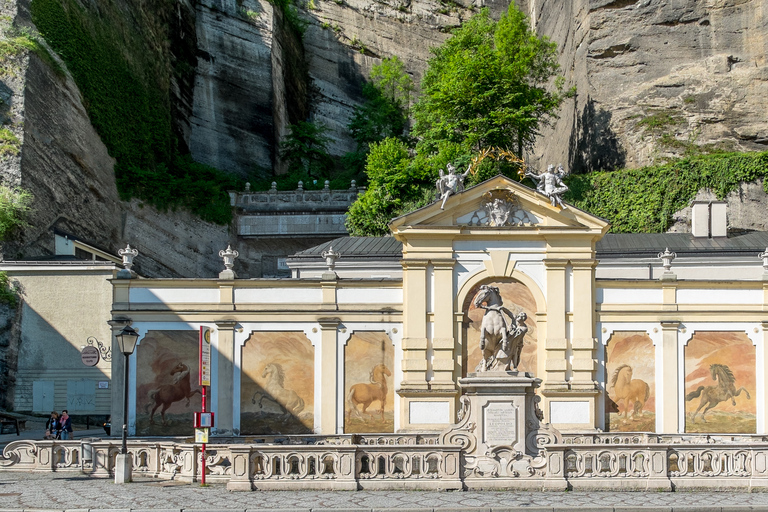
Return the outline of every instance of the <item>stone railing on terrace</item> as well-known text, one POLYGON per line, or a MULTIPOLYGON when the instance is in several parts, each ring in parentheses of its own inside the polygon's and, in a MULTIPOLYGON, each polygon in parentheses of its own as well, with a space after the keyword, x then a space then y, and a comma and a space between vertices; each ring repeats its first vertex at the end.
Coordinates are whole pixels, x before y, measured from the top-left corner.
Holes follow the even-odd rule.
POLYGON ((348 190, 331 190, 329 182, 325 181, 323 190, 305 190, 302 182, 298 182, 298 189, 289 191, 278 191, 274 182, 270 191, 251 192, 248 185, 245 192, 230 192, 230 204, 237 209, 238 236, 283 236, 306 235, 345 235, 344 216, 351 205, 366 189, 358 187, 353 179, 348 190))
MULTIPOLYGON (((481 465, 465 458, 467 428, 454 437, 455 430, 439 435, 364 435, 249 438, 248 443, 208 444, 206 454, 206 481, 225 485, 231 490, 276 489, 472 489, 510 487, 533 489, 650 489, 715 488, 768 489, 768 443, 763 436, 735 435, 577 434, 533 436, 536 454, 522 454, 503 446, 484 455, 481 465)), ((15 441, 5 447, 0 465, 1 470, 75 472, 106 479, 113 476, 116 455, 120 448, 119 440, 85 440, 76 441, 15 441)), ((202 454, 199 445, 173 441, 130 441, 134 474, 166 480, 198 481, 201 476, 202 454)), ((556 431, 544 425, 549 434, 556 431)))

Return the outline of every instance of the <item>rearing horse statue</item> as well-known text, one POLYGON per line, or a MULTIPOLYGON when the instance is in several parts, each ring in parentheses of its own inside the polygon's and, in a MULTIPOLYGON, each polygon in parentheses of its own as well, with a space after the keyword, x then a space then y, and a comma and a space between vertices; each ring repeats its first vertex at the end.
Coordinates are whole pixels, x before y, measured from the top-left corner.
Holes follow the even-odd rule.
MULTIPOLYGON (((474 300, 475 307, 484 309, 485 311, 480 330, 480 348, 482 352, 482 359, 476 368, 477 373, 490 370, 496 361, 499 349, 507 355, 511 354, 510 345, 509 329, 504 314, 511 319, 512 327, 515 327, 515 316, 504 306, 498 287, 483 285, 474 300)), ((509 370, 511 358, 507 357, 504 363, 504 371, 509 370)))

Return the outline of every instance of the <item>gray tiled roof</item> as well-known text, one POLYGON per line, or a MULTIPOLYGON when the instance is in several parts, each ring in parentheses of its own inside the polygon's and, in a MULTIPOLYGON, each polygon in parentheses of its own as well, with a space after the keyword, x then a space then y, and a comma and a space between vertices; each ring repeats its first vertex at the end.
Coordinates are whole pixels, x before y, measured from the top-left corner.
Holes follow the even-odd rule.
POLYGON ((320 258, 321 253, 332 246, 334 251, 339 252, 344 259, 352 258, 369 259, 398 259, 402 258, 402 243, 397 240, 393 237, 341 237, 336 239, 305 250, 294 254, 290 259, 297 259, 320 258))
MULTIPOLYGON (((722 238, 695 238, 689 233, 653 233, 607 234, 596 246, 598 257, 635 257, 654 256, 668 248, 679 256, 721 256, 754 255, 768 248, 768 232, 760 232, 754 231, 722 238)), ((290 259, 316 259, 331 246, 345 258, 374 259, 400 259, 402 255, 402 244, 393 237, 341 237, 294 254, 290 259)))
POLYGON ((755 231, 727 237, 713 238, 694 237, 689 233, 660 233, 607 234, 597 245, 596 249, 599 257, 625 257, 655 256, 666 248, 680 256, 708 255, 717 256, 755 255, 768 247, 768 232, 759 232, 755 231))

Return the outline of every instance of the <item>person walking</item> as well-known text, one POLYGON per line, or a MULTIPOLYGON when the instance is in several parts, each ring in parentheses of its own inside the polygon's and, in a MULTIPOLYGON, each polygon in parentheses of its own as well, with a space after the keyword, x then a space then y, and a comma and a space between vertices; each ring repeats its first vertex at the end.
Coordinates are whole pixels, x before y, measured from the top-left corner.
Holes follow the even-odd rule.
POLYGON ((70 417, 67 410, 63 410, 60 419, 59 424, 60 422, 61 438, 63 440, 67 440, 72 438, 72 434, 73 430, 70 417))
POLYGON ((56 438, 59 428, 59 416, 57 412, 53 411, 50 416, 46 423, 46 429, 44 439, 48 440, 56 438))

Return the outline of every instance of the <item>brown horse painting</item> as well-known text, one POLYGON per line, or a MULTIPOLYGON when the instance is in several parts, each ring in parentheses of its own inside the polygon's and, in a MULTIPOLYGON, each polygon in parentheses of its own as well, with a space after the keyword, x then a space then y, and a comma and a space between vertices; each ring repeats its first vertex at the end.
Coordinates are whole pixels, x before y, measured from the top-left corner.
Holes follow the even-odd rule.
POLYGON ((736 405, 735 397, 740 395, 743 390, 746 395, 747 399, 752 399, 749 393, 743 386, 737 390, 735 386, 735 378, 728 365, 716 364, 710 366, 710 375, 718 384, 711 386, 700 386, 694 391, 686 395, 686 401, 690 401, 701 396, 700 403, 696 410, 691 417, 691 422, 693 423, 698 412, 706 405, 706 407, 701 415, 702 421, 706 422, 705 414, 721 402, 725 401, 730 399, 732 405, 736 405))
POLYGON ((633 379, 633 370, 631 366, 623 364, 614 371, 611 381, 611 387, 613 388, 615 399, 617 405, 620 400, 624 400, 625 419, 641 415, 646 402, 650 396, 650 387, 645 381, 638 379, 633 379))
POLYGON ((146 413, 153 404, 154 406, 150 414, 150 424, 154 424, 154 415, 157 409, 162 406, 161 412, 162 424, 167 426, 167 420, 165 414, 168 408, 174 403, 186 399, 186 405, 189 406, 191 397, 196 394, 202 394, 200 389, 192 390, 190 382, 190 368, 185 364, 180 362, 171 370, 170 375, 174 377, 174 382, 171 384, 165 384, 148 392, 148 396, 149 400, 145 407, 146 413))
POLYGON ((370 377, 371 383, 360 383, 352 385, 347 396, 347 415, 353 414, 356 418, 362 418, 362 414, 366 413, 366 409, 375 401, 379 401, 381 405, 379 410, 382 420, 384 417, 384 412, 388 391, 386 376, 392 376, 390 371, 385 364, 378 364, 371 370, 370 377), (362 404, 362 412, 357 409, 358 404, 362 404))

